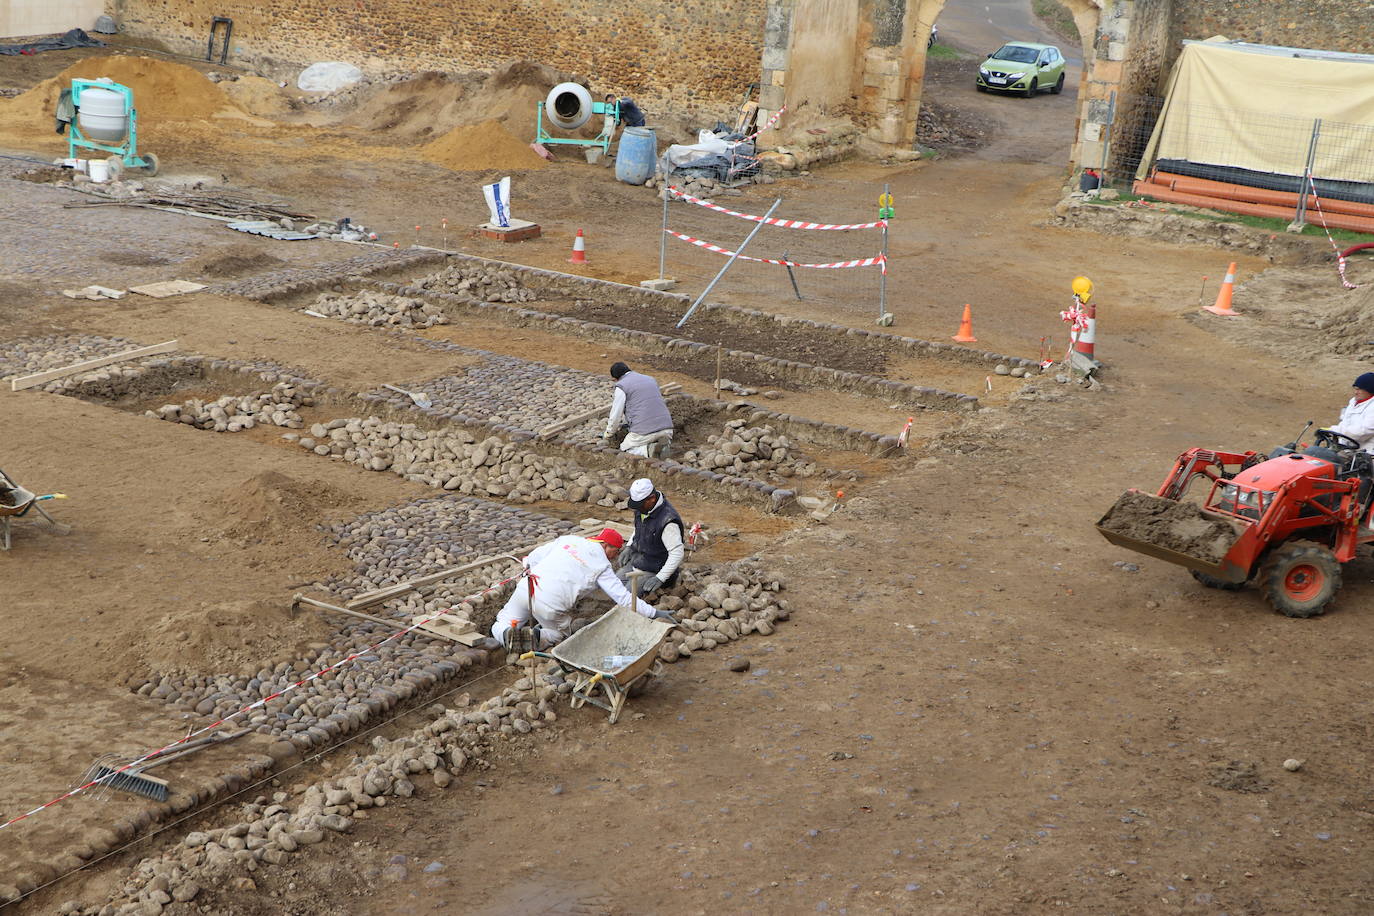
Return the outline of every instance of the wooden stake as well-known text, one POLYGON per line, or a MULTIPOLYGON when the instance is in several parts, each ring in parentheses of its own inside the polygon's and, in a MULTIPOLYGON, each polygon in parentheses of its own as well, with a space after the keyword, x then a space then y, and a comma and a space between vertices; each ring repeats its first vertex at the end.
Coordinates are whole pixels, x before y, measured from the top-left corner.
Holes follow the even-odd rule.
POLYGON ((722 372, 723 350, 723 344, 718 344, 715 381, 714 391, 717 398, 720 398, 720 383, 722 372))
POLYGON ((172 351, 177 348, 177 340, 172 340, 160 344, 139 348, 108 356, 85 361, 57 369, 19 378, 11 379, 11 391, 24 390, 50 381, 114 363, 150 355, 172 351))

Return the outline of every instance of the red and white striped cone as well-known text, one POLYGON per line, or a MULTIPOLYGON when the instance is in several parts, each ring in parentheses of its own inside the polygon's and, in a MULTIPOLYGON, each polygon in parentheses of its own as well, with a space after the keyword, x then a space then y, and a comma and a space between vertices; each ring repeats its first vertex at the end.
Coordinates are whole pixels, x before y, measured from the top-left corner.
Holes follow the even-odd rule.
POLYGON ((1095 316, 1095 304, 1091 303, 1084 304, 1085 320, 1085 326, 1075 335, 1073 343, 1073 350, 1093 363, 1097 363, 1094 352, 1096 323, 1095 316))
POLYGON ((572 255, 569 259, 569 263, 576 264, 583 264, 587 263, 585 251, 585 242, 583 230, 579 228, 576 235, 573 246, 572 255))

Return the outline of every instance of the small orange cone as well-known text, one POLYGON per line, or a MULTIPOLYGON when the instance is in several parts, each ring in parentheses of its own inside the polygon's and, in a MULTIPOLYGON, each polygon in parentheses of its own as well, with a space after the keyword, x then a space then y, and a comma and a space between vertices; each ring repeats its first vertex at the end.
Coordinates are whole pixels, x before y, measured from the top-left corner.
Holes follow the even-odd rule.
POLYGON ((584 235, 582 229, 578 229, 573 246, 572 255, 569 259, 569 263, 578 264, 583 264, 587 263, 584 235))
POLYGON ((965 304, 963 313, 958 333, 951 338, 959 342, 976 342, 977 338, 973 335, 971 317, 971 305, 965 304))
POLYGON ((1231 262, 1221 285, 1215 304, 1211 306, 1204 307, 1204 310, 1223 317, 1241 317, 1239 313, 1232 309, 1232 302, 1233 288, 1236 271, 1236 262, 1231 262))

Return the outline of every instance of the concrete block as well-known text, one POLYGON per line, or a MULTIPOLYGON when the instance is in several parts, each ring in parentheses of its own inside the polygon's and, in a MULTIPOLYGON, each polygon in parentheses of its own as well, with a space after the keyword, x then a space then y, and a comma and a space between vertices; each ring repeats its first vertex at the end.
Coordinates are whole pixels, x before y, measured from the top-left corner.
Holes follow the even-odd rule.
POLYGON ((1084 143, 1097 143, 1101 138, 1103 125, 1095 122, 1087 121, 1082 124, 1080 137, 1084 143))
POLYGON ((655 278, 641 281, 639 285, 644 288, 660 291, 667 291, 673 289, 676 284, 676 280, 669 278, 655 278))
POLYGON ((758 117, 761 122, 767 121, 764 115, 765 108, 770 114, 782 108, 785 98, 785 93, 782 85, 772 85, 764 84, 760 90, 759 105, 760 109, 758 117))

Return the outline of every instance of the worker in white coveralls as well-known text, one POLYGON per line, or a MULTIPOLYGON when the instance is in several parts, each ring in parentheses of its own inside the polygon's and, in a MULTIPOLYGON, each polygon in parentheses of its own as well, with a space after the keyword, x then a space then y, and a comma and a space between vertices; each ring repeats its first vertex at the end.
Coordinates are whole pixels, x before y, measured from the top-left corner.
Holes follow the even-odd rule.
POLYGON ((629 581, 634 572, 640 574, 638 595, 647 596, 661 588, 670 588, 677 582, 685 554, 684 525, 678 512, 648 478, 639 478, 632 483, 629 492, 628 506, 634 513, 634 533, 622 555, 619 574, 622 581, 629 581))
POLYGON ((620 450, 643 457, 666 457, 674 433, 673 422, 665 400, 655 379, 645 374, 633 371, 625 362, 615 362, 609 370, 615 382, 612 404, 603 439, 612 443, 623 422, 628 425, 629 431, 619 445, 620 450))
POLYGON ((1332 432, 1342 435, 1358 443, 1365 452, 1374 453, 1374 372, 1365 372, 1356 378, 1353 384, 1353 395, 1346 407, 1342 409, 1338 423, 1328 428, 1332 432))
MULTIPOLYGON (((539 624, 542 647, 554 645, 569 635, 573 609, 579 600, 598 588, 617 604, 632 605, 632 596, 616 576, 611 564, 623 547, 623 537, 615 529, 607 528, 592 538, 573 535, 562 536, 535 549, 524 561, 526 571, 492 626, 492 635, 509 649, 514 649, 520 630, 532 617, 539 624)), ((647 602, 634 602, 639 614, 654 619, 671 619, 670 612, 658 610, 647 602)))

